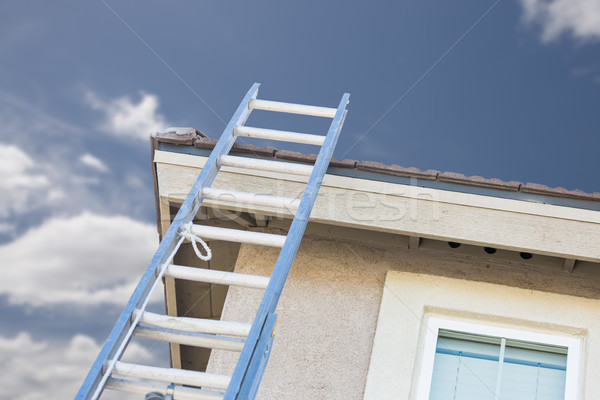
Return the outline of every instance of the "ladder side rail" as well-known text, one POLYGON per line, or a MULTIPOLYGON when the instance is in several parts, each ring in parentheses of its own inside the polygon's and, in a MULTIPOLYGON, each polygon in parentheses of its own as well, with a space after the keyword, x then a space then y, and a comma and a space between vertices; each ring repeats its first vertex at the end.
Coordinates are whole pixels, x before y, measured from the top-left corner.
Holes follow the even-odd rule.
POLYGON ((254 399, 259 388, 272 348, 274 338, 277 316, 278 314, 270 313, 267 317, 262 331, 256 346, 255 354, 250 361, 248 368, 249 371, 244 380, 238 396, 241 399, 254 399))
POLYGON ((238 108, 223 132, 205 165, 192 187, 160 244, 156 252, 103 346, 75 398, 77 400, 97 399, 102 392, 103 386, 111 371, 103 371, 104 366, 107 361, 116 361, 120 356, 120 343, 128 341, 133 330, 132 317, 134 310, 144 303, 159 275, 162 276, 168 260, 176 249, 178 243, 179 231, 181 225, 192 220, 201 206, 202 198, 198 196, 203 187, 208 186, 213 182, 219 169, 217 162, 220 155, 228 154, 236 139, 232 132, 236 126, 244 124, 252 111, 248 105, 251 100, 256 98, 260 84, 256 82, 246 94, 238 108), (157 274, 158 266, 162 266, 161 274, 157 274))
MULTIPOLYGON (((148 297, 155 285, 162 275, 157 268, 164 263, 167 264, 171 261, 167 256, 165 260, 159 259, 155 266, 154 258, 146 270, 125 307, 121 313, 117 322, 109 335, 75 398, 76 400, 83 399, 98 399, 103 390, 103 387, 110 374, 111 368, 106 369, 107 363, 114 363, 120 356, 125 347, 124 344, 131 337, 137 318, 133 316, 133 311, 136 307, 145 308, 148 297)), ((179 247, 183 240, 177 240, 179 241, 163 242, 173 248, 172 252, 165 254, 173 254, 179 247)))
MULTIPOLYGON (((259 387, 254 383, 254 379, 260 379, 263 371, 256 368, 249 368, 253 357, 264 357, 256 351, 259 340, 273 333, 267 329, 263 329, 268 317, 274 313, 277 304, 309 219, 312 208, 328 167, 346 115, 346 105, 348 104, 349 94, 344 94, 335 114, 324 143, 320 150, 295 217, 288 232, 286 240, 275 265, 271 278, 261 302, 245 344, 236 366, 224 398, 230 400, 241 398, 247 398, 252 399, 252 387, 259 387)), ((265 365, 261 363, 264 370, 265 365)))

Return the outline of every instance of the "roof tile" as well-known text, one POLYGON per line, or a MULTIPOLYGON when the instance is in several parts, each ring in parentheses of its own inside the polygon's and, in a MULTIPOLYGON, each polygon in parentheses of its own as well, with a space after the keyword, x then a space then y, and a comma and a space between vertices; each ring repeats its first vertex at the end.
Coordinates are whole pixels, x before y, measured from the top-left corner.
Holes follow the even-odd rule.
POLYGON ((210 149, 214 148, 218 140, 205 137, 201 138, 197 138, 194 142, 194 146, 198 148, 210 149))
POLYGON ((272 147, 258 147, 254 145, 250 144, 243 144, 234 143, 232 148, 232 152, 239 153, 246 153, 258 156, 262 156, 273 157, 276 151, 276 149, 272 147))
POLYGON ((407 168, 397 165, 386 165, 378 162, 362 161, 356 164, 356 169, 373 172, 405 177, 412 177, 424 179, 435 180, 440 172, 435 170, 425 170, 425 171, 412 167, 407 168))
POLYGON ((287 150, 277 150, 274 155, 276 158, 293 161, 308 163, 313 164, 317 158, 317 154, 309 154, 309 155, 298 152, 291 151, 287 150))
POLYGON ((355 168, 359 161, 355 160, 349 159, 340 160, 333 157, 332 158, 330 164, 330 165, 335 167, 350 168, 355 168))
MULTIPOLYGON (((446 172, 442 173, 435 170, 422 170, 413 167, 407 168, 396 165, 387 165, 378 162, 349 160, 350 159, 340 160, 332 158, 330 165, 335 167, 354 168, 365 171, 396 176, 409 177, 476 186, 529 193, 599 201, 600 193, 586 193, 580 190, 568 190, 561 187, 553 188, 540 184, 530 183, 524 184, 514 181, 505 182, 498 179, 488 179, 477 176, 467 176, 458 173, 446 172)), ((313 154, 308 155, 298 152, 277 149, 270 147, 259 147, 249 144, 242 145, 235 143, 232 149, 233 152, 242 153, 249 153, 257 156, 274 157, 280 159, 312 164, 316 161, 317 155, 313 154)), ((198 148, 213 149, 218 141, 208 137, 197 129, 195 135, 179 135, 175 133, 156 133, 154 137, 161 142, 184 145, 193 145, 198 148)))
POLYGON ((520 191, 522 192, 545 195, 551 195, 555 196, 577 198, 581 199, 600 200, 600 193, 597 192, 593 193, 587 193, 580 190, 568 190, 564 188, 560 187, 555 188, 551 188, 545 185, 533 183, 528 183, 521 186, 520 191))
MULTIPOLYGON (((269 147, 258 147, 254 145, 250 144, 243 144, 234 143, 231 151, 234 153, 243 153, 250 154, 258 156, 262 156, 273 157, 276 149, 269 147)), ((194 146, 198 148, 209 149, 213 149, 217 142, 217 140, 205 137, 207 138, 199 138, 194 141, 194 146)))
POLYGON ((179 145, 193 145, 194 141, 200 136, 196 134, 190 135, 181 135, 174 133, 168 132, 170 133, 164 132, 157 132, 155 135, 156 139, 163 143, 167 143, 179 145))
MULTIPOLYGON (((308 155, 298 152, 291 151, 285 150, 276 150, 275 154, 275 158, 287 160, 307 163, 314 164, 317 158, 317 154, 312 154, 308 155)), ((340 160, 333 157, 330 162, 330 166, 346 168, 355 168, 357 161, 349 159, 340 160)))
POLYGON ((504 189, 505 190, 518 191, 521 185, 521 182, 512 181, 506 182, 495 178, 491 179, 487 179, 479 176, 466 176, 459 173, 446 172, 438 174, 437 180, 443 182, 447 182, 492 188, 504 189))

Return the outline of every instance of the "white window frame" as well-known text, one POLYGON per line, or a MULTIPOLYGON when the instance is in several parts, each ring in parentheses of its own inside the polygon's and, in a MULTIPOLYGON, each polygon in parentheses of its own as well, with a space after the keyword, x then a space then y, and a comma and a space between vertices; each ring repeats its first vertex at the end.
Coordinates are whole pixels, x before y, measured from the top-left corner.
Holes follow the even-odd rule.
POLYGON ((508 339, 565 347, 567 348, 567 364, 566 369, 565 400, 577 400, 579 371, 582 342, 581 338, 528 331, 524 329, 507 328, 449 319, 432 316, 427 319, 423 351, 422 361, 415 400, 428 400, 433 374, 433 367, 438 337, 440 329, 456 331, 487 336, 502 337, 508 339))

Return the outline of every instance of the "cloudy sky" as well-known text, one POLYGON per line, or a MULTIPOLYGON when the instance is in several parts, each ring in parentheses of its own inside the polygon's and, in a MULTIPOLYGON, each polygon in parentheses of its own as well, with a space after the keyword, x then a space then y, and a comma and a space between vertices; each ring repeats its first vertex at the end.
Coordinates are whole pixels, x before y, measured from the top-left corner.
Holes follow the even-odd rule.
MULTIPOLYGON (((600 169, 597 153, 600 141, 600 0, 520 0, 367 2, 363 1, 301 2, 202 2, 124 1, 3 2, 0 14, 0 263, 3 274, 0 287, 0 399, 65 399, 73 396, 157 245, 148 134, 172 126, 192 126, 216 138, 253 82, 262 82, 259 98, 336 106, 343 92, 351 93, 350 111, 335 156, 372 161, 578 189, 590 192, 600 191, 595 172, 600 169)), ((148 352, 142 344, 132 350, 134 359, 148 352)))

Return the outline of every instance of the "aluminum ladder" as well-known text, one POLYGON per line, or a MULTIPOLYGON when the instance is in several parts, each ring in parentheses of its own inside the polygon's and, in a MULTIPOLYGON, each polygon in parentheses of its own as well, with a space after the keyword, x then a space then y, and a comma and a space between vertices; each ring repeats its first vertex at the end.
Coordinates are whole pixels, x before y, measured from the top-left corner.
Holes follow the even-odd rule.
POLYGON ((254 399, 269 357, 275 331, 276 316, 275 309, 302 238, 313 206, 336 145, 346 114, 349 94, 344 94, 337 109, 271 101, 257 99, 259 84, 255 83, 247 93, 219 139, 159 246, 153 258, 116 323, 76 396, 77 400, 98 399, 105 388, 143 394, 150 392, 163 393, 166 399, 182 400, 217 399, 254 399), (260 288, 266 290, 252 324, 194 318, 165 316, 145 311, 150 293, 161 281, 163 276, 205 282, 260 288), (280 247, 280 252, 271 276, 265 277, 173 265, 172 260, 183 242, 182 229, 187 225, 193 234, 204 239, 222 240, 280 247), (122 363, 120 359, 132 335, 207 348, 241 351, 234 372, 231 376, 172 368, 162 368, 122 363), (204 199, 216 199, 225 193, 230 195, 240 203, 277 207, 290 206, 297 210, 287 235, 280 235, 190 224, 204 199), (210 188, 221 166, 227 166, 308 176, 307 184, 300 200, 210 188), (238 136, 244 136, 317 145, 321 146, 318 156, 313 166, 301 164, 228 155, 238 136), (253 109, 333 118, 326 136, 248 127, 244 125, 253 109))

